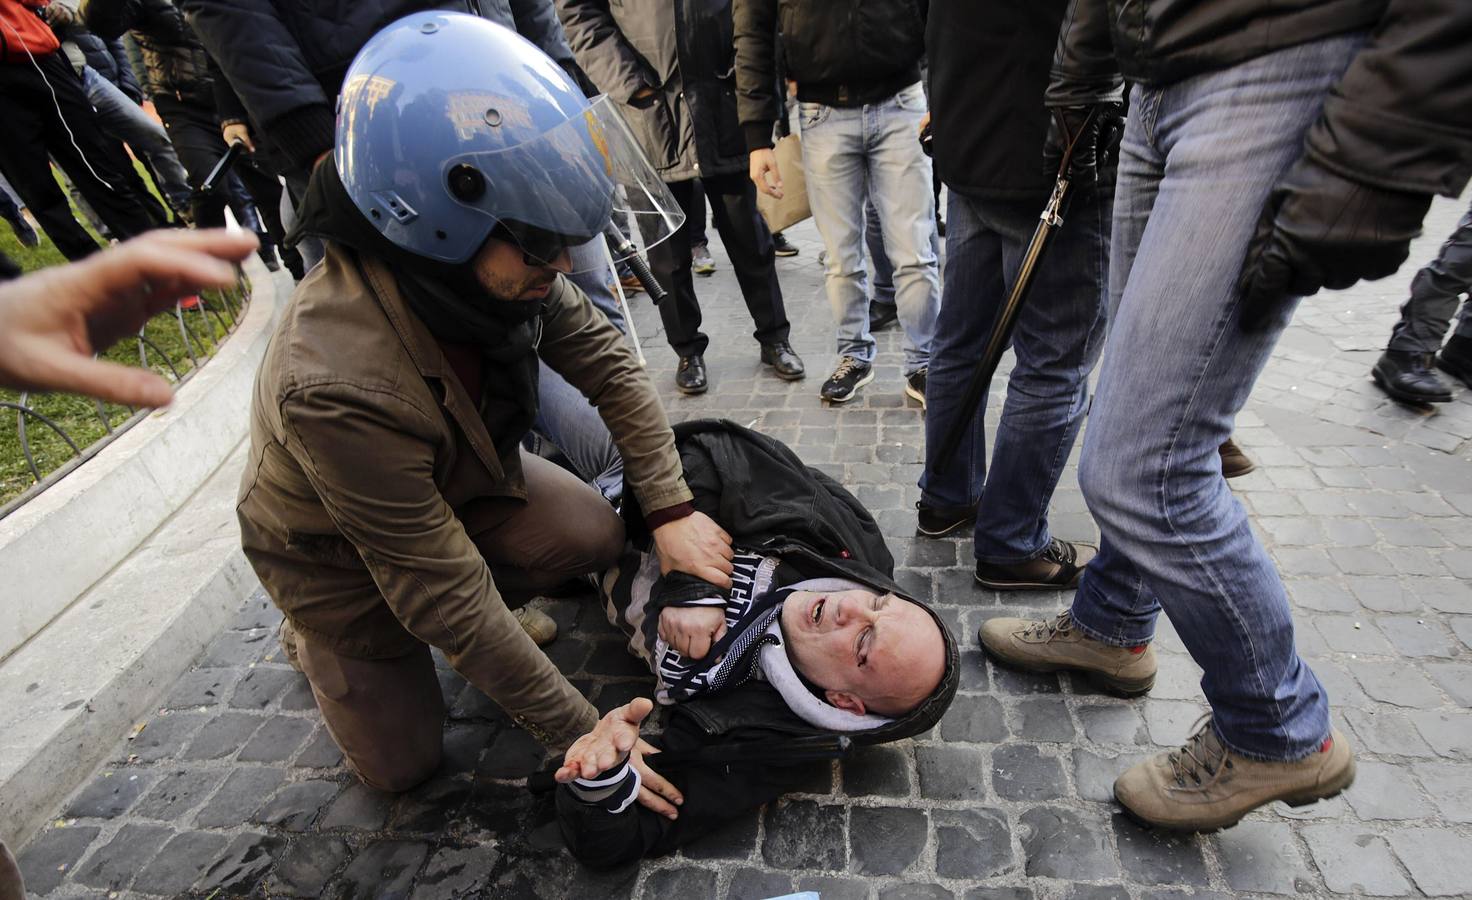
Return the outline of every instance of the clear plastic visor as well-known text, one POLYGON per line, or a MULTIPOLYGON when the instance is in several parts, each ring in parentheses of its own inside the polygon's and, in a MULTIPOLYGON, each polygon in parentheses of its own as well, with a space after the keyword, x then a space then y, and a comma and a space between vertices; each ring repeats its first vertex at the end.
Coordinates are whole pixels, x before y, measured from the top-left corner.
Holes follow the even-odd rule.
POLYGON ((546 265, 573 272, 594 270, 608 266, 603 254, 574 254, 570 264, 567 251, 614 230, 631 240, 607 242, 614 262, 666 240, 683 224, 685 216, 662 179, 649 162, 613 102, 601 95, 583 112, 530 141, 505 150, 464 154, 445 160, 442 171, 456 201, 485 213, 498 222, 490 236, 517 243, 530 264, 546 265), (463 167, 479 172, 480 178, 469 176, 463 167))

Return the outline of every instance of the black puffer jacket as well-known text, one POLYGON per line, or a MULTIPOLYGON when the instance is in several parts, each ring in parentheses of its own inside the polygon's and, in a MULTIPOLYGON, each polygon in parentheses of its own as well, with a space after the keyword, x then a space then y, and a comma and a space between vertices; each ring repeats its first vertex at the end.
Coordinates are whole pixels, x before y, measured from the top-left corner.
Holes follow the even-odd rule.
POLYGON ((775 88, 777 34, 780 30, 788 77, 798 82, 798 99, 838 106, 856 106, 884 99, 920 79, 920 60, 924 53, 924 19, 929 0, 735 0, 735 43, 740 118, 749 148, 771 147, 771 129, 781 113, 775 88))
POLYGON ((140 48, 147 72, 146 77, 154 93, 170 95, 180 100, 213 106, 213 89, 209 71, 209 57, 186 22, 182 11, 170 0, 85 0, 82 11, 86 26, 100 37, 114 39, 131 30, 140 48))
POLYGON ((1281 48, 1350 31, 1367 31, 1371 36, 1327 99, 1321 117, 1308 134, 1306 153, 1314 162, 1352 181, 1391 190, 1456 197, 1472 175, 1472 2, 1462 0, 1071 0, 1056 52, 1047 101, 1050 106, 1074 105, 1117 96, 1121 78, 1149 85, 1168 84, 1198 73, 1220 70, 1281 48))
POLYGON ((80 75, 82 65, 89 66, 125 93, 133 102, 142 103, 143 93, 129 62, 121 38, 105 40, 87 29, 75 2, 54 0, 42 9, 42 16, 63 43, 63 48, 80 75))
MULTIPOLYGON (((726 420, 698 420, 673 426, 686 480, 695 496, 694 505, 724 526, 738 546, 760 548, 807 577, 841 577, 919 603, 892 580, 892 559, 872 515, 841 485, 806 465, 782 443, 726 420)), ((761 762, 731 762, 660 769, 686 798, 674 822, 636 805, 619 814, 577 802, 565 789, 558 790, 559 825, 573 855, 591 866, 611 866, 635 858, 668 852, 813 779, 813 764, 772 758, 761 762)), ((775 689, 762 682, 753 681, 674 706, 659 744, 666 752, 736 751, 753 746, 790 746, 791 740, 830 736, 796 716, 775 689)), ((954 638, 932 609, 947 644, 946 674, 933 694, 917 709, 878 728, 848 734, 854 744, 877 744, 912 736, 935 727, 957 691, 960 663, 954 638)), ((625 521, 636 544, 645 538, 643 519, 635 507, 624 508, 625 521)), ((658 756, 649 763, 660 770, 658 756)))
POLYGON ((557 0, 557 7, 577 61, 599 90, 624 103, 623 114, 654 166, 666 181, 681 181, 705 175, 744 173, 747 169, 746 150, 736 118, 732 10, 730 0, 625 0, 619 4, 603 0, 557 0), (633 95, 646 87, 656 89, 652 101, 631 104, 633 95))

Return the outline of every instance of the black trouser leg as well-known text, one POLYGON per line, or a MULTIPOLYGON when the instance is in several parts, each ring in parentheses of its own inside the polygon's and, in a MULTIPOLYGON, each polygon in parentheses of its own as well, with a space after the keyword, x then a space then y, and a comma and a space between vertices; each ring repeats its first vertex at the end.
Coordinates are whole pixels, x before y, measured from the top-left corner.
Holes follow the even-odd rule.
POLYGON ((760 344, 769 345, 787 341, 790 329, 776 272, 774 248, 769 231, 757 208, 755 187, 746 175, 732 174, 705 178, 704 183, 715 226, 731 260, 744 300, 756 326, 754 336, 760 344))
POLYGON ((222 184, 208 196, 199 195, 199 188, 227 149, 211 109, 167 95, 159 95, 154 98, 155 105, 195 194, 191 204, 197 227, 222 227, 225 223, 226 193, 222 184))
MULTIPOLYGON (((117 239, 126 239, 159 226, 149 211, 152 197, 140 196, 139 191, 147 192, 130 160, 117 141, 104 133, 73 69, 59 52, 36 59, 46 82, 38 85, 32 99, 40 102, 38 109, 45 125, 46 149, 117 239)), ((32 67, 32 77, 41 80, 32 67)))
POLYGON ((703 215, 703 207, 698 213, 694 211, 694 181, 668 182, 668 187, 687 217, 684 223, 670 238, 648 250, 650 267, 655 277, 669 293, 659 307, 668 342, 680 357, 703 354, 709 342, 708 337, 699 330, 702 318, 695 292, 692 273, 690 236, 693 229, 694 214, 703 215))
POLYGON ((51 173, 47 147, 47 119, 54 115, 46 86, 29 66, 0 65, 0 121, 4 122, 5 136, 0 142, 0 168, 42 229, 67 259, 78 260, 99 249, 97 242, 73 216, 67 198, 51 173))

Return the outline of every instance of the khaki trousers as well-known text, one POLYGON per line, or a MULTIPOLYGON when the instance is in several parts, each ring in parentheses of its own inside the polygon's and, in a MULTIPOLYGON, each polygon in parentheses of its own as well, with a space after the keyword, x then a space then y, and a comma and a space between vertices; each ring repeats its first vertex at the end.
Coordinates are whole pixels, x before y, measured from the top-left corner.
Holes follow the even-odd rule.
MULTIPOLYGON (((440 763, 445 709, 429 647, 422 644, 405 656, 388 659, 362 659, 345 656, 283 629, 283 644, 295 641, 295 651, 329 731, 353 771, 368 786, 390 792, 406 791, 430 777, 440 763)), ((491 568, 495 582, 510 606, 518 606, 536 594, 582 574, 601 571, 615 564, 624 540, 623 522, 598 492, 553 463, 523 453, 522 459, 528 494, 527 504, 502 501, 480 501, 461 513, 462 523, 491 568)))

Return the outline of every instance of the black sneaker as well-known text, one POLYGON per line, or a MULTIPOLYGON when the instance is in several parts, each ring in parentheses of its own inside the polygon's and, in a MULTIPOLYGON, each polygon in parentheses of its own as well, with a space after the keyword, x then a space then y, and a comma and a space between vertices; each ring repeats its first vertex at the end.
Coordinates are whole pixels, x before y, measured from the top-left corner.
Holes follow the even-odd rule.
POLYGON ((896 305, 875 300, 871 300, 869 308, 869 324, 871 333, 882 331, 895 324, 898 319, 896 305))
POLYGON ((917 501, 917 532, 924 537, 941 537, 965 526, 974 524, 977 514, 974 507, 966 506, 941 506, 931 507, 917 501))
POLYGON ((923 409, 926 405, 925 395, 928 367, 917 370, 906 377, 905 394, 919 402, 923 409))
POLYGON ((780 231, 772 234, 775 255, 779 257, 792 257, 798 255, 800 251, 786 239, 784 234, 780 231))
POLYGON ((850 356, 843 356, 832 374, 823 384, 820 393, 822 399, 831 403, 842 403, 851 400, 856 394, 859 388, 871 382, 874 377, 872 366, 850 356))

